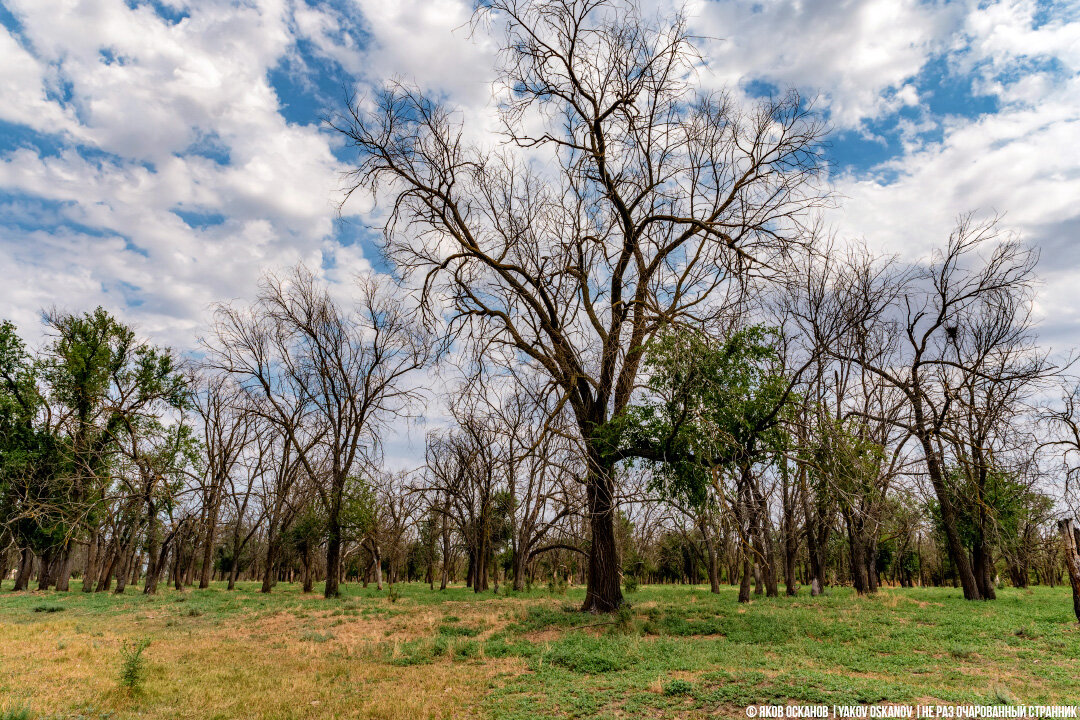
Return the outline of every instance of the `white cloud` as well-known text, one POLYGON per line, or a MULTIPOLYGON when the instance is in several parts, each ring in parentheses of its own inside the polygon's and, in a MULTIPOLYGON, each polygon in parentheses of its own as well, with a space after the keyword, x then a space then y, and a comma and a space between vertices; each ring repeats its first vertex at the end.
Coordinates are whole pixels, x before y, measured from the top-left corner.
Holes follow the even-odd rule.
MULTIPOLYGON (((262 269, 304 260, 318 268, 324 255, 344 252, 331 244, 339 166, 319 125, 288 124, 267 75, 291 49, 288 6, 275 0, 238 5, 228 2, 201 2, 177 23, 161 18, 147 5, 131 8, 121 0, 72 4, 48 0, 12 0, 8 5, 20 23, 21 43, 5 31, 0 48, 15 60, 0 71, 0 81, 13 90, 15 109, 0 117, 44 133, 63 133, 84 147, 105 152, 104 159, 71 146, 56 155, 43 155, 30 148, 15 149, 0 160, 0 190, 59 203, 61 218, 96 231, 84 234, 57 233, 51 242, 40 233, 8 232, 0 242, 14 265, 25 271, 0 292, 4 315, 32 315, 43 303, 83 309, 102 302, 170 343, 191 346, 213 300, 250 294, 262 269), (221 223, 187 225, 177 212, 219 215, 221 223), (46 82, 64 85, 64 107, 47 99, 46 82)), ((362 268, 366 263, 358 254, 349 260, 362 268)))
MULTIPOLYGON (((472 33, 470 3, 463 0, 271 0, 170 2, 184 16, 176 22, 160 17, 148 3, 132 7, 125 0, 4 0, 19 25, 16 34, 0 26, 0 120, 52 136, 60 152, 18 146, 0 157, 0 262, 7 276, 0 286, 0 312, 33 333, 39 309, 55 304, 77 310, 104 304, 164 342, 188 348, 205 326, 208 305, 217 300, 250 296, 261 271, 303 260, 343 286, 354 272, 370 268, 358 246, 334 242, 335 203, 342 167, 332 154, 336 139, 319 130, 316 116, 303 125, 289 121, 269 75, 284 68, 298 85, 309 84, 321 61, 332 61, 366 85, 401 76, 462 106, 470 133, 479 137, 493 129, 490 89, 497 45, 482 27, 472 33), (185 213, 215 216, 203 224, 185 213)), ((1047 281, 1040 305, 1056 318, 1052 332, 1075 343, 1079 330, 1069 308, 1080 307, 1080 252, 1070 249, 1080 225, 1080 158, 1074 150, 1080 127, 1080 24, 1061 7, 1042 8, 1029 0, 930 2, 915 0, 692 1, 686 7, 693 33, 703 37, 709 63, 700 80, 709 88, 760 80, 818 95, 838 129, 858 129, 907 107, 897 126, 903 152, 870 173, 835 179, 847 202, 832 219, 844 235, 864 237, 883 248, 918 255, 947 234, 957 214, 969 209, 1007 213, 1005 223, 1042 247, 1047 281), (978 117, 939 117, 928 111, 933 86, 922 73, 935 60, 997 98, 1000 111, 978 117), (930 130, 941 130, 940 140, 927 141, 930 130)), ((645 13, 665 13, 678 6, 674 0, 646 0, 645 13)))

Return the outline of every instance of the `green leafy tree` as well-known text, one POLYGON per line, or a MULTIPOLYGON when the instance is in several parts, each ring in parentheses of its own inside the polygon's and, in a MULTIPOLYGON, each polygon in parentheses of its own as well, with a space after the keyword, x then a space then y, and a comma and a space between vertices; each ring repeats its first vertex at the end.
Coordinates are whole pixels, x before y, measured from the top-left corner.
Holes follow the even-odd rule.
POLYGON ((784 422, 793 405, 793 381, 785 370, 777 330, 762 326, 749 326, 721 340, 687 327, 677 326, 665 329, 646 347, 644 364, 648 377, 645 401, 631 406, 609 424, 607 440, 625 457, 643 458, 652 464, 655 486, 666 495, 701 511, 725 501, 733 508, 744 549, 744 580, 739 599, 749 600, 748 582, 751 553, 765 566, 768 594, 776 595, 776 582, 765 495, 753 473, 756 465, 773 463, 791 444, 784 422), (723 478, 735 478, 735 497, 724 489, 723 478))

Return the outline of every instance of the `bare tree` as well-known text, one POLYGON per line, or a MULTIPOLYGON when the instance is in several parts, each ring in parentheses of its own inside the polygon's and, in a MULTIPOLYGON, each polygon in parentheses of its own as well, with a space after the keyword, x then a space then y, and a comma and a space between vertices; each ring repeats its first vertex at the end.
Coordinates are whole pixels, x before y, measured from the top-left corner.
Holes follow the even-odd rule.
POLYGON ((192 378, 189 385, 192 389, 192 403, 201 418, 202 439, 204 456, 203 472, 200 481, 202 517, 201 560, 199 575, 199 588, 208 588, 213 570, 212 557, 221 505, 224 498, 226 482, 233 476, 255 436, 255 414, 250 407, 245 407, 245 394, 229 375, 205 371, 192 378))
POLYGON ((420 277, 428 310, 448 308, 451 330, 486 349, 508 347, 549 378, 574 416, 585 454, 590 546, 586 611, 612 611, 622 602, 615 532, 615 465, 620 458, 604 438, 607 422, 626 408, 639 377, 644 344, 662 325, 711 315, 710 297, 732 279, 765 270, 807 236, 799 218, 822 199, 815 187, 821 129, 800 97, 789 95, 744 111, 727 93, 697 93, 690 83, 698 59, 681 16, 661 25, 645 20, 634 2, 620 0, 499 0, 482 4, 478 16, 505 28, 499 95, 504 142, 493 148, 468 143, 452 109, 398 82, 330 124, 345 135, 359 154, 349 190, 391 194, 391 210, 386 227, 386 248, 406 276, 420 277))
POLYGON ((342 308, 312 274, 301 266, 286 278, 266 277, 256 304, 248 309, 219 306, 212 350, 214 366, 235 375, 251 391, 260 395, 263 415, 277 426, 310 479, 314 480, 327 517, 326 598, 338 596, 342 543, 341 506, 348 482, 361 467, 378 459, 383 435, 391 421, 403 413, 417 393, 404 382, 409 374, 425 365, 432 347, 409 319, 402 306, 370 277, 358 280, 360 296, 354 308, 342 308))
MULTIPOLYGON (((978 581, 960 535, 958 498, 949 469, 959 461, 951 444, 961 393, 967 388, 969 406, 973 382, 981 387, 976 393, 1014 398, 1006 388, 1029 387, 1052 369, 1033 347, 1028 307, 1034 282, 1033 271, 1038 256, 1014 238, 1000 236, 995 220, 978 224, 969 216, 962 218, 944 248, 936 252, 928 263, 902 268, 892 261, 877 262, 866 253, 853 252, 843 260, 824 260, 818 275, 807 282, 803 315, 808 334, 837 361, 855 363, 903 396, 904 412, 893 419, 862 410, 865 420, 888 421, 909 434, 919 446, 925 471, 937 500, 949 557, 955 565, 967 600, 988 597, 984 583, 978 581)), ((986 438, 975 435, 974 443, 980 446, 986 438)))

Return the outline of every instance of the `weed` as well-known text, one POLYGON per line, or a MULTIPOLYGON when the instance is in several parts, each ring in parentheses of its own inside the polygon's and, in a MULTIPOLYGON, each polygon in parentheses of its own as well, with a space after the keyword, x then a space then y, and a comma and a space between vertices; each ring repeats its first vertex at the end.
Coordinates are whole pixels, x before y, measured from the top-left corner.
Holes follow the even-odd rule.
POLYGON ((663 694, 667 696, 673 696, 686 695, 691 693, 693 689, 692 683, 681 679, 675 679, 663 685, 663 694))
POLYGON ((149 638, 144 638, 137 641, 125 642, 121 647, 121 667, 119 679, 120 685, 132 692, 137 692, 141 687, 145 671, 143 653, 150 643, 149 638))

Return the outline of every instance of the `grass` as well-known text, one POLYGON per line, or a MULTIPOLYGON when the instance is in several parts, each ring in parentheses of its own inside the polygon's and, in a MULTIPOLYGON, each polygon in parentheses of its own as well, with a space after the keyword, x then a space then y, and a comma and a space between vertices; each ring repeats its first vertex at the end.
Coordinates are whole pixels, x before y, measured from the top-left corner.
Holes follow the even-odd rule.
POLYGON ((713 596, 700 586, 642 586, 632 597, 633 607, 619 616, 599 617, 578 612, 582 589, 477 596, 461 586, 434 593, 425 586, 398 584, 394 603, 374 589, 349 585, 340 599, 328 601, 284 583, 265 596, 255 583, 188 591, 159 590, 159 596, 82 594, 76 582, 71 593, 0 593, 0 718, 395 718, 571 718, 736 717, 747 704, 970 703, 1080 704, 1080 633, 1066 588, 1005 589, 993 603, 967 603, 952 589, 885 589, 875 597, 859 598, 844 589, 832 589, 827 596, 763 599, 739 607, 733 587, 713 596), (124 648, 149 640, 140 660, 139 693, 117 684, 124 662, 124 648))

